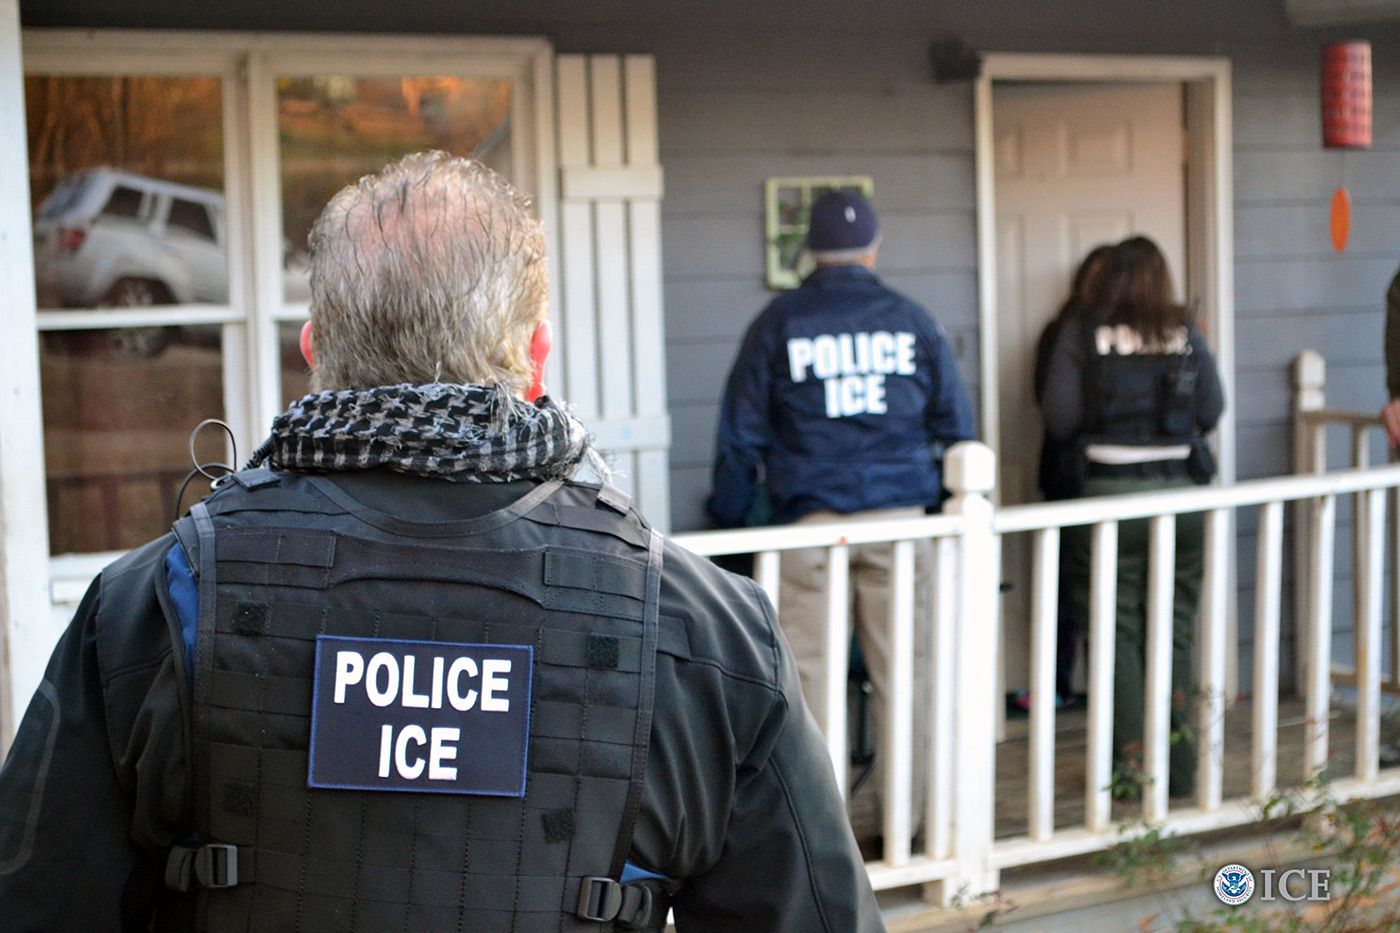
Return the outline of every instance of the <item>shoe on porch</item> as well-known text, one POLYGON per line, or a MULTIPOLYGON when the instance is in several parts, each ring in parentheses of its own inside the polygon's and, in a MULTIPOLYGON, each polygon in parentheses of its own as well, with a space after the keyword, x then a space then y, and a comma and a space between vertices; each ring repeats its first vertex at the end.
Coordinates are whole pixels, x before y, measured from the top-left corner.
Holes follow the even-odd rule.
MULTIPOLYGON (((1029 712, 1032 704, 1032 698, 1031 691, 1023 689, 1014 692, 1008 696, 1008 702, 1010 707, 1023 712, 1029 712)), ((1074 704, 1076 698, 1056 692, 1054 700, 1054 708, 1059 711, 1074 704)))

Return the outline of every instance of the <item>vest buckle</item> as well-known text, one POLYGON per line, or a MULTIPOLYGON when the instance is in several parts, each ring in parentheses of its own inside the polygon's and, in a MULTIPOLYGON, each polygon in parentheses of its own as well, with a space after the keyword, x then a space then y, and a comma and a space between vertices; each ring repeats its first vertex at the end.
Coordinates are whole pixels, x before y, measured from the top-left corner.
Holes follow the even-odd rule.
POLYGON ((166 886, 173 890, 186 892, 197 886, 216 889, 232 887, 239 883, 238 862, 238 847, 231 844, 207 844, 200 846, 179 845, 172 848, 167 859, 165 878, 166 886))
POLYGON ((611 878, 592 876, 583 879, 576 914, 581 919, 598 922, 615 921, 622 930, 642 930, 650 928, 655 901, 649 884, 636 882, 625 884, 611 878))
POLYGON ((593 876, 583 878, 581 886, 577 911, 577 916, 585 920, 600 922, 609 922, 617 917, 622 907, 623 901, 622 885, 612 878, 593 876))
POLYGON ((233 887, 239 883, 238 872, 238 847, 231 844, 206 844, 196 851, 193 865, 195 878, 202 887, 215 889, 233 887))

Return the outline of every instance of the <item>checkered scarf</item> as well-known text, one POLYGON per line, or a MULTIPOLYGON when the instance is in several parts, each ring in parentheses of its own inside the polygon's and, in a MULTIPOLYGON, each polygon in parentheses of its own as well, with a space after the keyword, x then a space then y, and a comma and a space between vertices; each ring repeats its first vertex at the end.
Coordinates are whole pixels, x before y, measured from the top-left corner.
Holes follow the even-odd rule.
POLYGON ((434 383, 329 391, 302 397, 274 419, 271 436, 255 453, 250 467, 267 462, 272 468, 308 472, 359 470, 384 467, 400 472, 463 482, 506 482, 523 479, 551 480, 590 471, 606 479, 607 468, 594 448, 584 426, 557 402, 545 397, 530 405, 500 386, 434 383))

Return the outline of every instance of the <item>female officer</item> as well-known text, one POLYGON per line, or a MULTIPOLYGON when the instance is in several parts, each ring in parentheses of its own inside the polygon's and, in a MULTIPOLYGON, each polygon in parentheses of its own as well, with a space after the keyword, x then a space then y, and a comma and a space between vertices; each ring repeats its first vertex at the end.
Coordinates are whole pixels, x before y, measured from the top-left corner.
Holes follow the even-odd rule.
MULTIPOLYGON (((1047 435, 1075 447, 1085 476, 1081 496, 1100 496, 1179 487, 1210 481, 1214 470, 1204 436, 1216 426, 1225 404, 1218 372, 1205 340, 1184 307, 1175 301, 1165 258, 1153 240, 1139 236, 1118 244, 1108 262, 1098 304, 1081 312, 1074 323, 1061 328, 1052 351, 1042 400, 1047 435)), ((1148 564, 1148 521, 1123 522, 1119 530, 1114 681, 1114 742, 1119 766, 1131 776, 1140 773, 1143 736, 1148 564)), ((1193 618, 1200 599, 1204 523, 1200 514, 1178 516, 1176 527, 1175 582, 1173 600, 1170 794, 1190 794, 1194 787, 1195 751, 1189 721, 1192 669, 1193 618)), ((1081 526, 1067 535, 1074 601, 1081 618, 1088 618, 1090 530, 1081 526)))

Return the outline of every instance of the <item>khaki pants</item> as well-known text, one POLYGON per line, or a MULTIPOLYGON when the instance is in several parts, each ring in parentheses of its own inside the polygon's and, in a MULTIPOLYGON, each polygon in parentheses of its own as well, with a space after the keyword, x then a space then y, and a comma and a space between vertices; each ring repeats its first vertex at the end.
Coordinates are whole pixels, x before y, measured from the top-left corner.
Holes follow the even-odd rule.
MULTIPOLYGON (((850 546, 850 615, 863 653, 873 692, 872 722, 877 750, 875 767, 860 796, 850 802, 857 838, 867 838, 880 832, 880 804, 883 797, 883 762, 888 756, 882 732, 889 701, 890 671, 890 613, 893 572, 893 546, 886 543, 850 546), (873 794, 873 805, 859 805, 867 790, 873 794)), ((795 657, 805 701, 824 730, 830 725, 821 721, 824 707, 828 551, 824 548, 784 552, 781 562, 780 621, 795 657)), ((927 772, 929 721, 929 685, 932 591, 932 546, 928 541, 916 542, 915 561, 912 787, 912 834, 923 822, 927 772)), ((848 515, 824 511, 806 515, 796 524, 814 524, 853 519, 885 519, 922 516, 922 508, 865 511, 848 515)), ((839 776, 849 788, 848 774, 839 776)))

